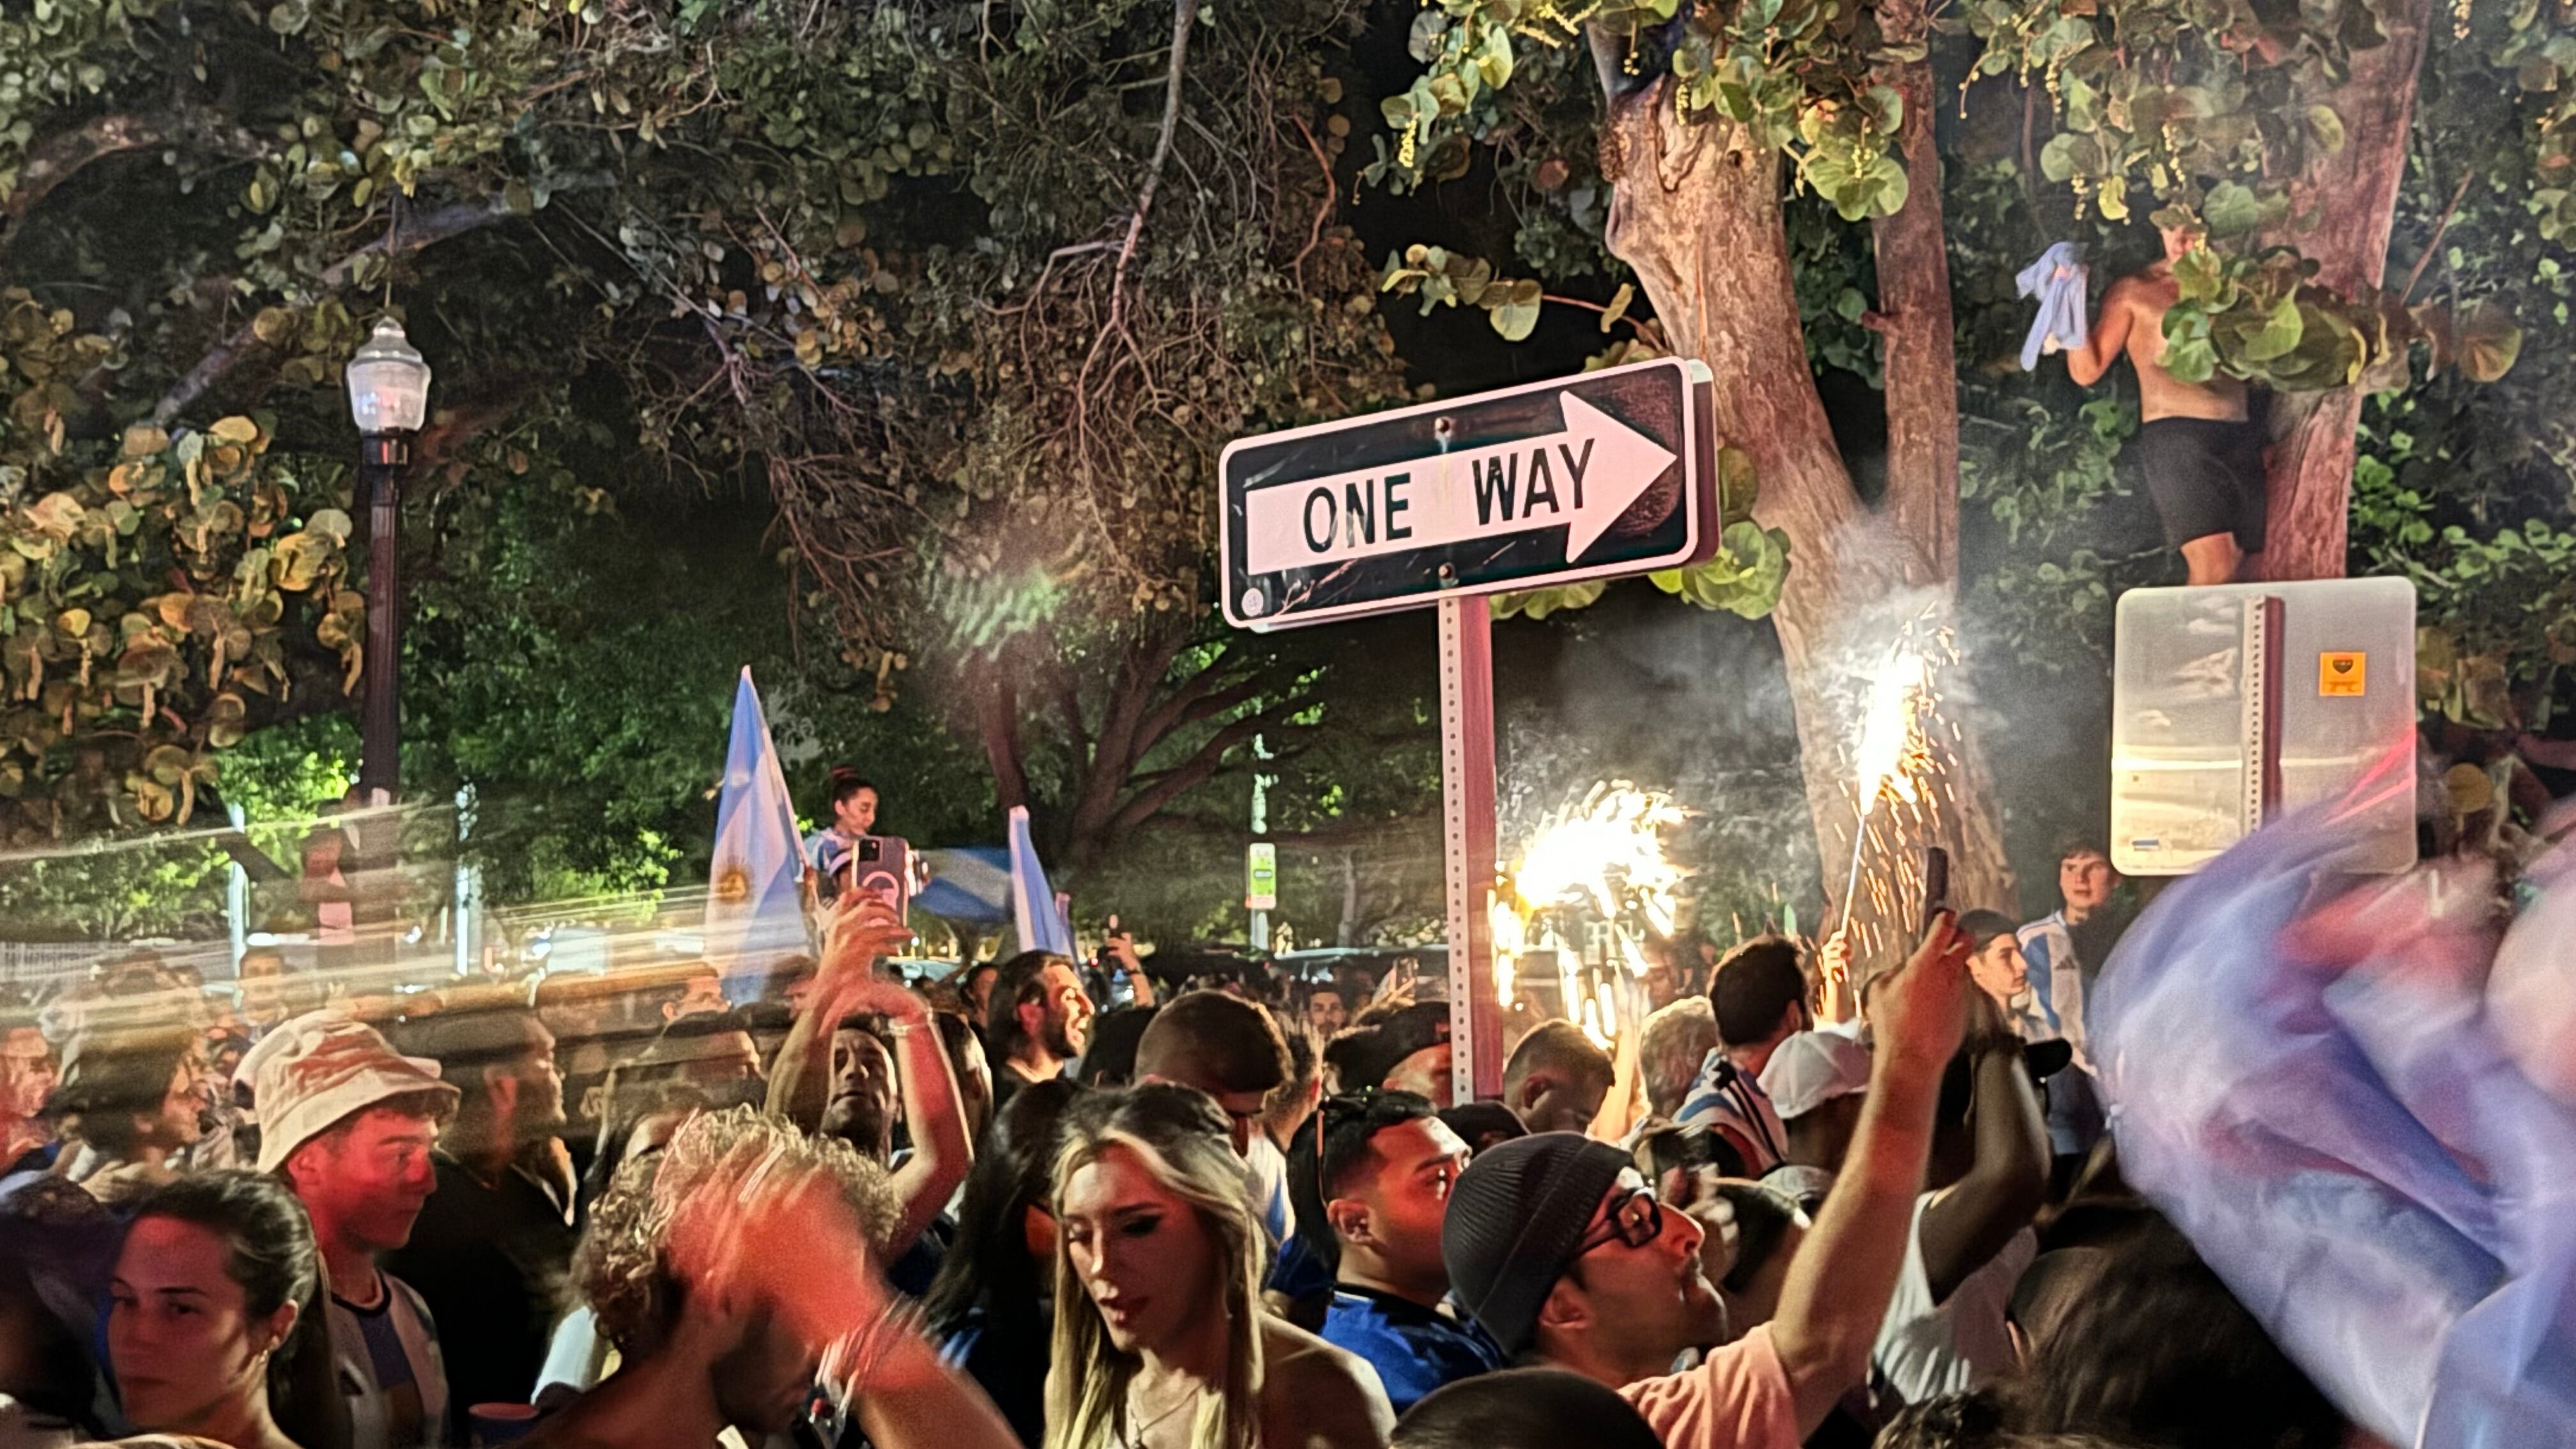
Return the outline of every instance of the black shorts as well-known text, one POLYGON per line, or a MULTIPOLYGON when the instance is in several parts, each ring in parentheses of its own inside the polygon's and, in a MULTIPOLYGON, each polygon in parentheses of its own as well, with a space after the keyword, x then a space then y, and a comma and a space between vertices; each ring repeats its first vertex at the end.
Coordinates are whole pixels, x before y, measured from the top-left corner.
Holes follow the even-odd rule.
POLYGON ((2263 459, 2265 430, 2257 423, 2188 418, 2161 418, 2145 422, 2125 450, 2153 502, 2170 547, 2213 534, 2233 534, 2244 553, 2261 553, 2266 539, 2266 494, 2263 459))

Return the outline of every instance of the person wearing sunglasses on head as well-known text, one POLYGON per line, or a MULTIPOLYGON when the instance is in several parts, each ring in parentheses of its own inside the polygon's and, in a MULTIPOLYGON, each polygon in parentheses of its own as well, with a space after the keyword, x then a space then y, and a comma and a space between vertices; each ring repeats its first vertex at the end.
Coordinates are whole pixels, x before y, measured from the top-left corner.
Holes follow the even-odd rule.
POLYGON ((1879 1032, 1871 1088, 1837 1187, 1788 1269, 1776 1318, 1733 1341, 1703 1259, 1706 1231, 1692 1213, 1664 1204, 1624 1152, 1571 1133, 1543 1133, 1501 1144, 1475 1159, 1453 1189, 1443 1228, 1444 1257, 1457 1298, 1508 1354, 1584 1374, 1620 1391, 1671 1449, 1795 1449, 1863 1379, 1907 1251, 1914 1201, 1924 1182, 1942 1076, 1966 1029, 1968 942, 1943 911, 1907 963, 1884 978, 1872 1008, 1879 1032), (1706 1356, 1680 1373, 1673 1365, 1694 1349, 1706 1356))
POLYGON ((1474 1323, 1442 1311, 1450 1283, 1442 1252, 1443 1215, 1452 1189, 1469 1158, 1468 1145, 1437 1116, 1429 1099, 1413 1093, 1366 1091, 1326 1098, 1295 1145, 1288 1175, 1303 1241, 1337 1280, 1318 1331, 1324 1340, 1357 1355, 1375 1367, 1397 1414, 1448 1382, 1505 1367, 1503 1352, 1474 1323))

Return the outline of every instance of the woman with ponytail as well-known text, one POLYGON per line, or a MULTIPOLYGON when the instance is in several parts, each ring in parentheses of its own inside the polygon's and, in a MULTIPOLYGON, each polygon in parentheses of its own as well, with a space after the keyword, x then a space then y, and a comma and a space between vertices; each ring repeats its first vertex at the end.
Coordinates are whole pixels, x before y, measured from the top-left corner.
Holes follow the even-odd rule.
POLYGON ((113 1272, 108 1339, 110 1365, 124 1413, 138 1430, 187 1435, 239 1449, 347 1449, 346 1407, 331 1382, 327 1327, 319 1309, 319 1260, 310 1223, 294 1194, 273 1176, 242 1170, 199 1173, 170 1181, 140 1198, 113 1272))

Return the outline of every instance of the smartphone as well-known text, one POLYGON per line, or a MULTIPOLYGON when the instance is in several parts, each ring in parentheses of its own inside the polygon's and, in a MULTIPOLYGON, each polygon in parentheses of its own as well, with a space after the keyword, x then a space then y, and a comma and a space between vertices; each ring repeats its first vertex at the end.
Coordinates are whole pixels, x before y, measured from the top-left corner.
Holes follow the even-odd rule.
POLYGON ((1949 906, 1949 858, 1945 848, 1937 846, 1924 847, 1922 866, 1922 897, 1919 917, 1918 934, 1927 932, 1935 915, 1949 906))
POLYGON ((876 863, 881 859, 883 847, 880 838, 870 836, 861 838, 856 844, 855 859, 861 863, 876 863))

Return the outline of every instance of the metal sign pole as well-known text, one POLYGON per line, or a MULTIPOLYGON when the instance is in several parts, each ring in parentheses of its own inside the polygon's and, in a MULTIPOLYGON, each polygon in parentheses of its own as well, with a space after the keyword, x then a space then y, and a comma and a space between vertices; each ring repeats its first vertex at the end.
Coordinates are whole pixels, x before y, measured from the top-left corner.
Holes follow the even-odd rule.
POLYGON ((1439 659, 1448 950, 1448 990, 1452 1027, 1454 1101, 1499 1096, 1501 1089, 1500 1012, 1494 996, 1494 967, 1490 912, 1497 874, 1496 787, 1490 611, 1485 598, 1448 596, 1438 599, 1439 659))

